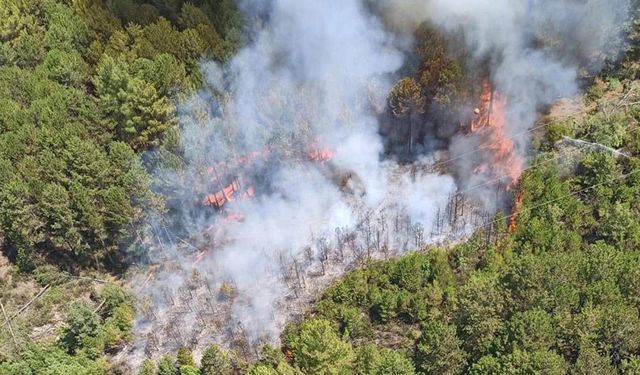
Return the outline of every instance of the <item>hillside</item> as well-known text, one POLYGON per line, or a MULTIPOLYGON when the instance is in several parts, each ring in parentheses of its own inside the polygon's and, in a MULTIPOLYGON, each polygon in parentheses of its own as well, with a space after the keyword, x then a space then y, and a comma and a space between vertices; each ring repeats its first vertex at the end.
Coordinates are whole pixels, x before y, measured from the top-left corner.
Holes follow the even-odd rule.
POLYGON ((467 0, 453 6, 434 0, 424 9, 396 1, 347 0, 340 2, 149 0, 5 0, 0 7, 0 374, 282 375, 325 374, 400 375, 425 374, 640 374, 640 7, 637 0, 558 1, 555 7, 485 2, 486 12, 469 12, 467 0), (495 15, 522 22, 493 22, 495 15))

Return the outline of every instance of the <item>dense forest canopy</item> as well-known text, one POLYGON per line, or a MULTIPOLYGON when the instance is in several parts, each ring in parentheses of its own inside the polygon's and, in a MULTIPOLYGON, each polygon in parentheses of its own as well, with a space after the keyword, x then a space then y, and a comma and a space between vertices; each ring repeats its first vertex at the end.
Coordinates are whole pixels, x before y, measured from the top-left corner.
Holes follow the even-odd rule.
MULTIPOLYGON (((511 228, 503 212, 464 243, 445 249, 428 247, 396 259, 369 262, 365 268, 352 271, 322 294, 305 320, 291 324, 282 336, 282 348, 263 347, 257 363, 249 363, 242 353, 228 352, 213 343, 197 363, 188 347, 155 361, 145 360, 138 373, 147 375, 236 374, 270 375, 317 374, 640 374, 640 131, 640 9, 636 0, 634 20, 626 29, 627 45, 623 59, 611 61, 597 78, 585 74, 585 104, 573 114, 549 121, 532 145, 537 154, 513 193, 522 201, 511 228), (567 137, 601 145, 597 148, 579 149, 567 147, 567 137), (570 164, 559 163, 570 153, 570 164)), ((204 85, 201 61, 227 62, 243 42, 243 19, 233 0, 3 0, 0 5, 0 247, 10 263, 0 265, 0 299, 3 303, 0 333, 0 374, 116 374, 124 371, 107 360, 133 341, 134 295, 117 280, 129 260, 136 255, 148 208, 164 209, 163 197, 152 191, 149 167, 144 156, 149 151, 171 154, 180 132, 176 104, 204 85), (20 289, 43 289, 33 300, 20 289), (33 331, 49 325, 49 334, 33 331)), ((406 157, 393 147, 413 137, 413 125, 427 118, 450 120, 470 87, 478 87, 478 79, 465 74, 464 51, 447 49, 447 39, 425 23, 415 31, 412 57, 388 95, 388 108, 381 132, 390 136, 386 151, 406 157)))
POLYGON ((128 243, 142 219, 144 207, 155 203, 149 188, 149 178, 139 158, 141 152, 159 145, 176 130, 175 101, 183 94, 201 85, 199 62, 206 58, 222 61, 229 57, 240 41, 240 15, 231 1, 201 2, 169 1, 145 2, 117 1, 70 1, 10 0, 0 4, 2 21, 0 35, 0 118, 0 164, 4 172, 0 182, 0 213, 3 250, 24 270, 30 270, 43 258, 51 258, 65 267, 99 266, 95 262, 117 266, 128 243))

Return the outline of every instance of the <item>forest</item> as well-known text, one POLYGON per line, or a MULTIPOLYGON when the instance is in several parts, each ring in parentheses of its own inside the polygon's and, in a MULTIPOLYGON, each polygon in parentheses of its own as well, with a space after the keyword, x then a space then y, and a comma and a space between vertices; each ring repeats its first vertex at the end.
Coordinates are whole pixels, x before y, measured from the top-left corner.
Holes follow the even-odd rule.
MULTIPOLYGON (((544 109, 543 129, 532 140, 533 157, 510 196, 519 203, 517 212, 500 211, 466 240, 447 247, 425 245, 397 258, 372 259, 338 279, 316 299, 303 320, 288 323, 278 346, 264 345, 253 358, 212 342, 197 359, 186 346, 159 359, 147 358, 136 372, 141 375, 274 375, 319 374, 395 375, 430 374, 640 374, 640 131, 640 4, 633 2, 634 19, 625 30, 628 45, 619 61, 609 61, 601 72, 580 78, 585 91, 579 107, 557 116, 553 106, 544 109), (601 146, 584 149, 571 148, 568 138, 601 146)), ((247 40, 248 22, 233 0, 6 0, 0 3, 0 300, 0 375, 123 374, 129 371, 114 360, 125 345, 135 342, 136 293, 123 282, 126 274, 145 261, 143 239, 148 211, 170 209, 170 203, 152 187, 152 165, 175 163, 181 129, 177 104, 205 86, 201 63, 212 60, 224 65, 247 40)), ((413 127, 397 128, 399 123, 417 123, 429 116, 448 121, 466 86, 477 81, 465 74, 461 51, 446 51, 446 40, 426 24, 414 33, 413 58, 388 94, 386 122, 379 132, 389 135, 385 150, 401 159, 419 151, 398 146, 397 139, 413 138, 413 127)))

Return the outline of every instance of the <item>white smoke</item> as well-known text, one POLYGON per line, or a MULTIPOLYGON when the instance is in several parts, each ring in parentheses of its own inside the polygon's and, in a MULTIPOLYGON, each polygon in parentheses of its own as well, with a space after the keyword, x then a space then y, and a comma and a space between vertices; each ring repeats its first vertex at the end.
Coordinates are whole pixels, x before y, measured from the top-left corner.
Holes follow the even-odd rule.
MULTIPOLYGON (((264 27, 256 31, 250 44, 244 48, 224 67, 210 62, 203 66, 208 88, 181 106, 181 169, 158 169, 155 174, 156 187, 168 198, 170 211, 153 222, 151 235, 161 238, 151 252, 151 258, 178 265, 168 267, 145 286, 141 295, 150 295, 151 312, 138 320, 137 328, 143 337, 157 335, 169 322, 180 321, 179 326, 171 329, 168 349, 192 344, 189 338, 223 341, 230 337, 225 332, 240 329, 252 344, 277 337, 290 313, 283 305, 292 294, 292 281, 285 276, 291 264, 304 278, 318 272, 322 241, 331 249, 332 259, 338 258, 338 247, 349 247, 352 252, 346 255, 340 249, 340 264, 326 270, 325 283, 348 268, 361 253, 370 253, 370 248, 403 250, 416 246, 416 228, 431 229, 437 207, 444 205, 455 188, 451 177, 421 173, 413 179, 396 176, 399 165, 385 160, 376 117, 384 107, 387 94, 402 63, 402 55, 394 46, 393 38, 358 0, 301 1, 297 0, 276 0, 267 2, 244 2, 244 8, 261 11, 256 17, 266 20, 264 27), (202 207, 200 203, 207 194, 220 189, 211 179, 211 165, 222 176, 246 175, 258 194, 252 199, 237 199, 225 205, 225 209, 244 218, 240 221, 224 225, 224 242, 208 250, 201 261, 195 266, 194 239, 223 225, 213 208, 202 207), (184 303, 184 311, 178 316, 163 312, 166 306, 181 306, 178 295, 190 284, 194 266, 207 279, 215 295, 223 282, 233 286, 235 296, 227 316, 228 329, 208 332, 204 339, 198 330, 207 330, 190 298, 198 291, 192 291, 184 303), (332 149, 333 157, 329 163, 312 162, 302 157, 310 145, 332 149), (234 164, 234 160, 255 152, 262 153, 250 166, 234 164), (377 216, 385 207, 395 207, 385 216, 377 216)), ((134 350, 140 352, 148 342, 138 342, 134 350)))
MULTIPOLYGON (((521 158, 526 158, 531 131, 539 112, 558 98, 574 95, 578 92, 579 69, 597 73, 607 59, 615 60, 622 49, 622 28, 629 15, 629 0, 443 0, 381 0, 373 5, 392 28, 408 32, 425 22, 437 28, 445 34, 462 36, 467 48, 479 66, 488 65, 493 87, 508 99, 508 106, 506 135, 512 139, 521 158)), ((487 183, 485 189, 477 189, 471 194, 484 201, 487 207, 495 207, 496 197, 491 179, 497 177, 473 173, 479 162, 488 159, 490 155, 472 151, 479 148, 479 139, 457 136, 450 142, 450 151, 456 161, 463 188, 487 183)), ((485 74, 480 67, 478 75, 485 74)))
MULTIPOLYGON (((317 272, 324 256, 321 243, 326 243, 334 257, 344 262, 330 270, 321 269, 326 283, 349 267, 361 252, 391 248, 401 251, 438 239, 430 234, 441 234, 441 209, 456 189, 452 176, 417 172, 410 177, 401 166, 384 158, 377 118, 403 60, 396 35, 387 31, 362 0, 303 1, 299 0, 243 1, 249 19, 261 20, 248 45, 223 67, 211 62, 203 65, 207 88, 180 106, 182 167, 178 170, 157 168, 155 185, 167 197, 171 211, 152 222, 150 235, 156 238, 150 258, 170 264, 139 288, 152 307, 136 324, 146 341, 136 343, 133 353, 169 351, 180 345, 200 347, 214 341, 225 341, 239 327, 250 342, 276 339, 292 307, 285 304, 296 284, 284 275, 292 266, 305 277, 317 272), (220 175, 248 177, 258 193, 253 199, 237 199, 224 206, 244 219, 224 226, 224 242, 208 248, 201 262, 195 264, 196 239, 222 225, 214 210, 200 206, 206 194, 220 189, 210 178, 212 165, 220 175), (217 296, 221 283, 232 283, 234 291, 224 328, 211 329, 202 311, 192 305, 199 292, 194 289, 182 303, 175 296, 192 285, 194 267, 204 278, 212 298, 206 297, 213 317, 220 315, 217 296), (330 148, 334 154, 330 163, 311 162, 302 156, 310 145, 330 148), (166 329, 167 321, 180 326, 171 330, 171 345, 150 345, 148 338, 166 329), (249 167, 233 161, 255 152, 262 153, 249 167), (181 306, 180 313, 167 313, 166 305, 181 306), (350 263, 344 260, 343 247, 351 248, 350 263)), ((543 27, 563 33, 584 44, 580 51, 602 47, 608 32, 594 34, 594 40, 587 38, 590 18, 565 26, 570 12, 598 18, 602 31, 613 26, 621 0, 608 7, 609 1, 559 1, 457 0, 403 1, 384 0, 372 8, 382 9, 388 26, 406 19, 403 30, 427 21, 449 32, 463 30, 466 42, 478 59, 491 56, 493 81, 510 99, 509 125, 512 136, 531 128, 539 106, 576 90, 574 61, 551 50, 533 48, 529 42, 543 27)), ((515 139, 524 151, 526 137, 515 139)))

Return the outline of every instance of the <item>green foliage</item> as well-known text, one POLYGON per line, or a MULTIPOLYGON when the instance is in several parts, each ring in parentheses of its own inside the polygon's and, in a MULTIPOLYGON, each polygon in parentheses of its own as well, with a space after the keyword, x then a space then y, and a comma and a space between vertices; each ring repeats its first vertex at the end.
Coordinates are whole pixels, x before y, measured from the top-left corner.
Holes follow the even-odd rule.
POLYGON ((382 357, 373 374, 378 375, 416 375, 412 362, 407 358, 401 354, 397 352, 393 351, 388 351, 383 353, 382 357))
POLYGON ((130 291, 117 284, 113 283, 106 283, 101 289, 99 298, 104 301, 104 305, 107 315, 112 316, 116 310, 120 307, 125 306, 133 306, 133 297, 130 291))
POLYGON ((291 343, 294 355, 294 362, 300 369, 306 373, 321 374, 336 374, 351 362, 353 356, 353 352, 350 344, 340 339, 328 321, 321 319, 311 319, 303 323, 297 336, 291 343))
POLYGON ((54 49, 49 51, 43 63, 43 67, 47 73, 48 78, 66 86, 81 87, 82 84, 88 80, 89 68, 88 64, 83 60, 79 53, 62 51, 57 49, 54 49))
POLYGON ((431 276, 430 263, 429 259, 419 254, 413 254, 402 258, 396 263, 395 268, 392 272, 390 280, 391 282, 401 288, 410 292, 415 292, 421 287, 423 283, 429 281, 431 276))
POLYGON ((33 270, 33 275, 35 279, 41 286, 50 285, 58 285, 62 283, 67 278, 59 270, 58 268, 53 265, 42 265, 33 270))
POLYGON ((379 350, 376 346, 372 345, 366 345, 359 348, 356 353, 356 357, 353 368, 356 374, 361 375, 367 375, 374 374, 380 366, 382 360, 382 356, 379 350))
POLYGON ((552 145, 559 141, 564 137, 573 137, 574 133, 572 120, 564 120, 566 121, 554 122, 546 125, 545 128, 547 134, 548 142, 552 145))
POLYGON ((147 359, 145 359, 142 364, 139 370, 138 371, 138 375, 155 375, 156 373, 156 368, 154 364, 151 360, 147 359))
POLYGON ((49 346, 45 348, 32 347, 25 350, 22 354, 19 360, 11 362, 0 362, 0 373, 8 375, 40 374, 49 375, 67 374, 90 375, 104 375, 108 367, 106 361, 102 360, 95 361, 84 356, 72 356, 62 349, 55 346, 49 346))
POLYGON ((163 133, 173 125, 173 108, 169 101, 166 97, 160 96, 153 85, 142 79, 130 75, 126 62, 122 59, 116 60, 107 56, 98 66, 94 82, 102 109, 110 120, 117 139, 127 143, 135 149, 142 149, 158 144, 163 133))
POLYGON ((181 365, 179 368, 179 374, 182 375, 200 375, 200 372, 195 366, 191 365, 181 365))
POLYGON ((296 369, 291 366, 285 362, 280 362, 272 366, 267 365, 263 364, 258 364, 249 370, 248 374, 251 375, 303 375, 303 373, 296 369))
POLYGON ((232 375, 233 369, 228 354, 223 351, 218 345, 212 343, 204 352, 201 361, 200 371, 202 375, 232 375))
POLYGON ((517 350, 510 355, 494 357, 490 356, 481 358, 477 363, 473 364, 469 370, 469 374, 489 374, 493 375, 504 374, 544 374, 557 375, 566 374, 567 370, 566 364, 562 358, 556 354, 548 351, 536 352, 529 352, 517 350))
POLYGON ((0 16, 3 20, 0 30, 0 166, 5 173, 0 179, 0 236, 4 237, 3 250, 26 272, 45 261, 68 262, 83 267, 101 260, 118 263, 122 254, 119 250, 128 247, 133 230, 142 222, 144 206, 152 199, 146 174, 135 152, 161 146, 165 133, 176 134, 173 98, 197 88, 201 78, 198 65, 202 58, 226 59, 239 44, 235 31, 241 27, 239 14, 233 3, 223 0, 211 2, 153 2, 66 0, 7 0, 0 3, 0 16))
POLYGON ((547 350, 551 348, 555 342, 555 335, 550 315, 543 310, 539 309, 534 309, 516 313, 512 317, 508 325, 509 337, 509 342, 513 347, 528 351, 543 350, 547 350))
MULTIPOLYGON (((293 358, 287 358, 278 350, 267 350, 249 374, 354 374, 530 374, 640 373, 640 175, 636 173, 640 151, 638 91, 638 19, 626 27, 631 47, 619 73, 598 81, 586 92, 591 108, 585 116, 548 125, 546 150, 551 153, 527 170, 519 185, 524 201, 517 215, 518 229, 494 228, 505 237, 488 244, 480 233, 449 250, 413 253, 396 260, 370 263, 367 268, 352 272, 327 291, 316 305, 314 317, 288 329, 282 337, 293 358), (556 143, 566 136, 601 144, 582 153, 576 170, 559 169, 549 162, 560 149, 556 143), (606 147, 617 149, 632 157, 616 157, 606 147)), ((226 61, 241 41, 242 20, 232 0, 201 1, 171 1, 7 0, 0 2, 0 172, 0 236, 3 252, 41 285, 54 285, 39 301, 44 306, 66 298, 61 271, 46 262, 59 262, 60 269, 92 267, 100 260, 118 263, 143 218, 143 207, 153 203, 148 177, 137 153, 153 149, 165 156, 178 135, 173 100, 199 87, 202 74, 197 66, 203 57, 226 61)), ((95 296, 97 309, 87 301, 69 302, 56 344, 27 345, 9 358, 0 357, 0 374, 103 374, 109 370, 104 357, 130 341, 134 314, 132 296, 116 284, 106 284, 95 296)), ((452 50, 447 40, 426 24, 414 34, 418 57, 406 64, 406 76, 395 85, 389 96, 389 108, 398 119, 408 115, 410 121, 447 112, 478 82, 469 85, 461 64, 465 51, 452 50)), ((199 371, 187 349, 160 359, 156 366, 145 360, 140 374, 233 374, 233 355, 214 345, 204 351, 199 371)))
POLYGON ((597 373, 598 374, 615 374, 616 372, 613 366, 611 366, 609 358, 600 355, 597 350, 591 347, 586 347, 581 349, 575 364, 571 370, 571 374, 576 374, 585 375, 597 373))
POLYGON ((455 326, 446 325, 439 322, 428 322, 424 328, 416 349, 416 358, 415 362, 418 369, 426 374, 456 374, 464 367, 466 354, 461 348, 461 341, 456 337, 455 326))
POLYGON ((597 84, 590 86, 588 90, 587 91, 587 98, 594 101, 601 98, 604 94, 604 88, 602 84, 597 84))
POLYGON ((404 78, 397 82, 389 94, 389 105, 393 113, 398 117, 403 116, 411 110, 416 111, 421 111, 425 104, 425 100, 421 93, 421 90, 418 84, 411 78, 404 78))
POLYGON ((169 355, 165 355, 158 361, 157 366, 157 375, 179 375, 179 369, 177 365, 175 360, 169 355))
MULTIPOLYGON (((317 304, 315 313, 335 327, 355 346, 355 359, 342 365, 343 371, 359 374, 376 374, 382 367, 402 371, 398 349, 411 353, 415 371, 426 374, 578 374, 639 373, 640 287, 640 208, 637 188, 640 178, 633 172, 640 166, 634 158, 617 157, 603 147, 582 149, 575 168, 566 169, 549 162, 555 152, 563 152, 554 142, 565 135, 580 137, 633 154, 633 138, 627 133, 630 116, 624 105, 608 106, 604 103, 584 118, 550 127, 551 155, 542 155, 522 177, 519 186, 523 199, 516 218, 518 223, 517 229, 493 228, 503 235, 499 242, 489 241, 480 233, 446 251, 417 252, 384 262, 371 262, 366 268, 353 271, 328 290, 317 304), (393 364, 387 367, 381 365, 388 350, 396 352, 393 364)), ((621 80, 619 88, 615 81, 608 86, 620 97, 633 97, 629 82, 621 80)), ((285 336, 286 345, 293 348, 301 328, 291 328, 285 336)), ((600 100, 614 100, 610 91, 600 100)), ((294 349, 294 364, 299 361, 294 349)), ((305 322, 318 321, 316 316, 305 322)))
POLYGON ((65 323, 60 329, 59 346, 64 349, 70 354, 74 354, 79 350, 85 349, 93 355, 98 348, 94 347, 97 345, 96 339, 102 328, 100 318, 86 302, 82 301, 78 301, 72 303, 68 308, 66 312, 65 323))
POLYGON ((183 366, 191 366, 191 367, 195 366, 195 365, 192 354, 190 349, 183 347, 181 347, 178 349, 176 362, 178 367, 180 368, 183 366))
MULTIPOLYGON (((161 202, 150 190, 150 180, 139 153, 162 147, 166 134, 171 148, 179 136, 174 103, 198 88, 201 83, 200 63, 202 59, 227 60, 239 45, 242 22, 233 1, 177 1, 0 0, 0 187, 0 244, 2 252, 25 273, 32 272, 37 284, 52 286, 30 309, 47 309, 66 300, 67 292, 63 287, 68 279, 63 271, 76 272, 89 268, 120 270, 142 224, 147 207, 161 202)), ((134 315, 132 295, 119 286, 109 283, 91 295, 93 301, 81 300, 69 303, 55 344, 40 339, 37 346, 0 353, 0 374, 103 374, 107 371, 104 356, 115 352, 131 340, 134 315)), ((200 373, 192 361, 181 361, 179 369, 160 363, 159 372, 189 374, 200 373)), ((21 341, 29 342, 28 335, 17 322, 16 329, 21 341)), ((156 373, 148 362, 141 373, 156 373)), ((35 317, 58 315, 53 309, 35 317)))
POLYGON ((104 343, 105 349, 111 351, 115 351, 120 348, 130 339, 132 334, 131 329, 133 325, 134 317, 134 311, 132 305, 122 305, 111 311, 111 316, 106 319, 105 318, 103 330, 100 337, 104 343))

